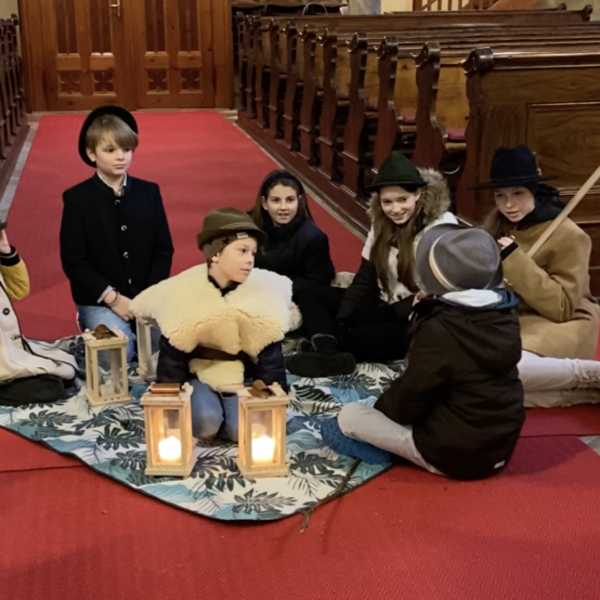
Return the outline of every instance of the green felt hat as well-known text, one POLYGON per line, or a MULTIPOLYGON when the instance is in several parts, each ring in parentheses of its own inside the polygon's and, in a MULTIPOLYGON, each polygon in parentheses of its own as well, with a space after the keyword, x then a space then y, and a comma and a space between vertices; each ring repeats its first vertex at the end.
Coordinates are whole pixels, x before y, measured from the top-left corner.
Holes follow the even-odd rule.
POLYGON ((401 151, 393 151, 382 164, 373 183, 365 188, 370 191, 375 191, 384 187, 409 185, 423 187, 428 184, 422 179, 418 170, 401 151))
POLYGON ((200 250, 218 238, 231 238, 231 242, 238 238, 237 233, 246 233, 250 236, 256 239, 259 245, 264 245, 267 240, 267 235, 258 227, 247 213, 232 207, 225 207, 215 209, 209 212, 204 219, 202 230, 197 236, 197 244, 200 250))

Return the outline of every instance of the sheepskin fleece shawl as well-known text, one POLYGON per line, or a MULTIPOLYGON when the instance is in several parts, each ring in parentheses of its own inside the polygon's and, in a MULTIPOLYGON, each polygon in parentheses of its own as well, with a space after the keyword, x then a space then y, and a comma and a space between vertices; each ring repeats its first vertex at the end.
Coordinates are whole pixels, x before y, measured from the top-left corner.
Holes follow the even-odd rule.
MULTIPOLYGON (((427 182, 426 186, 422 188, 421 196, 419 201, 423 206, 425 227, 415 236, 413 247, 415 253, 419 241, 424 233, 433 226, 450 223, 457 224, 457 219, 449 210, 451 203, 450 191, 445 178, 440 172, 434 169, 418 168, 419 172, 423 180, 427 182)), ((388 261, 388 282, 396 282, 392 287, 392 294, 390 298, 380 285, 380 298, 387 303, 392 303, 409 296, 413 293, 403 284, 398 281, 397 265, 398 257, 398 248, 391 248, 388 261)), ((374 194, 370 201, 370 207, 368 211, 372 224, 366 241, 362 251, 362 257, 370 261, 370 255, 375 235, 375 225, 379 219, 387 219, 380 208, 378 195, 374 194)), ((421 288, 420 283, 415 273, 416 284, 421 288)))
MULTIPOLYGON (((175 348, 187 353, 191 352, 198 346, 213 348, 232 354, 243 352, 254 358, 269 344, 283 339, 290 326, 290 307, 292 292, 292 284, 289 278, 262 269, 253 269, 247 280, 225 296, 209 281, 207 264, 196 266, 146 289, 133 300, 131 305, 134 315, 138 318, 154 321, 162 333, 175 348)), ((213 388, 243 381, 243 364, 239 361, 217 361, 194 359, 190 361, 190 369, 199 379, 213 388)))

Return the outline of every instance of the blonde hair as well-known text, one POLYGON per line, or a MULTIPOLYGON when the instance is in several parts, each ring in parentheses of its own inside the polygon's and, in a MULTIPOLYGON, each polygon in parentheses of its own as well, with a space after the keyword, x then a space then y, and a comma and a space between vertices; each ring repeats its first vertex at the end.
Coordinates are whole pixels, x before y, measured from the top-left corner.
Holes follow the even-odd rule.
POLYGON ((93 121, 86 133, 86 149, 94 151, 101 142, 103 137, 108 134, 112 135, 114 141, 120 148, 134 150, 138 147, 138 136, 123 120, 112 114, 108 114, 99 117, 93 121))

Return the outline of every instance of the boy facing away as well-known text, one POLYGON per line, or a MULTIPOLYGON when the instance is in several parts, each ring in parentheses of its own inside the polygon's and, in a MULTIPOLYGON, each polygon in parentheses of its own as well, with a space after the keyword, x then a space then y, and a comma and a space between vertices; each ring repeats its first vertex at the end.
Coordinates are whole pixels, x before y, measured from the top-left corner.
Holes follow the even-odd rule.
POLYGON ((169 277, 173 253, 171 236, 158 184, 132 177, 126 173, 131 165, 133 152, 138 145, 137 124, 130 112, 117 106, 105 106, 92 111, 84 123, 79 137, 79 154, 86 164, 97 169, 92 177, 64 192, 63 197, 64 204, 60 234, 60 248, 63 269, 70 282, 72 296, 78 311, 78 322, 81 330, 94 329, 101 323, 111 328, 117 325, 130 339, 127 349, 127 356, 130 361, 135 353, 133 319, 130 304, 131 299, 150 286, 169 277))
MULTIPOLYGON (((430 296, 415 305, 416 316, 406 371, 379 398, 374 407, 353 403, 343 407, 338 418, 339 430, 334 420, 324 423, 322 433, 324 442, 337 452, 370 460, 376 447, 404 458, 434 473, 465 480, 483 478, 499 472, 508 462, 516 445, 524 421, 523 392, 517 367, 521 354, 520 332, 515 297, 499 287, 503 281, 499 249, 491 236, 479 229, 464 229, 456 225, 439 225, 429 230, 419 243, 415 263, 417 274, 430 296)), ((375 453, 374 463, 382 459, 375 453)))

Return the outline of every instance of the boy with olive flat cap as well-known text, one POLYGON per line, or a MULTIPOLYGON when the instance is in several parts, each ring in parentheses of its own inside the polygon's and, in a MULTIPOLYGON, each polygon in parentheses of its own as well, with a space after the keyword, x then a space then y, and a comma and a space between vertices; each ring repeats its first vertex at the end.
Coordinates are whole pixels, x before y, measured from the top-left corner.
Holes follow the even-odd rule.
POLYGON ((231 441, 238 441, 238 397, 233 391, 247 380, 262 380, 268 385, 276 382, 288 390, 281 343, 290 326, 291 279, 272 272, 253 268, 258 246, 266 241, 266 236, 245 212, 233 208, 218 208, 208 214, 197 237, 198 248, 205 254, 207 262, 187 270, 142 292, 132 301, 132 310, 135 316, 155 321, 162 333, 156 380, 161 383, 183 383, 190 380, 192 387, 192 419, 194 436, 210 440, 220 432, 231 441))

